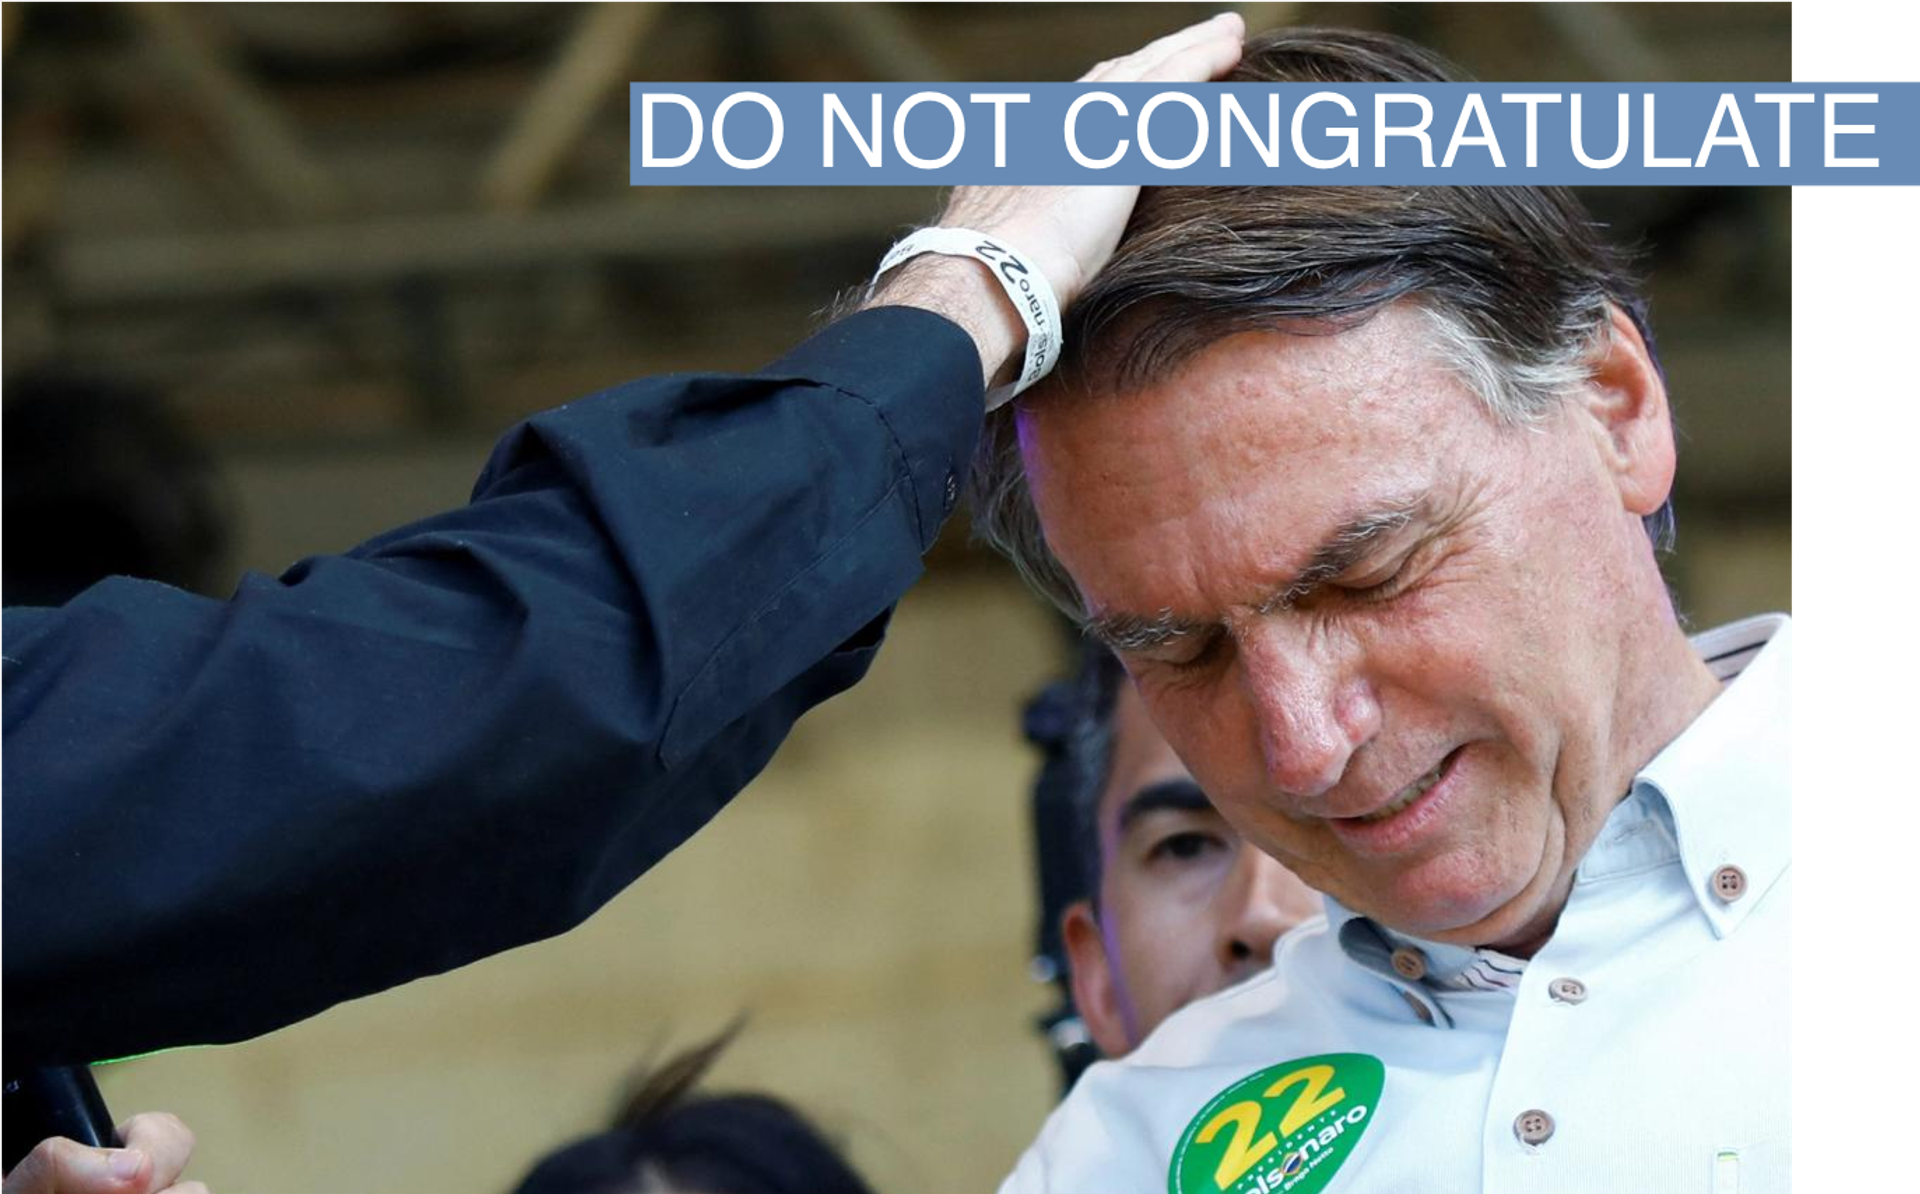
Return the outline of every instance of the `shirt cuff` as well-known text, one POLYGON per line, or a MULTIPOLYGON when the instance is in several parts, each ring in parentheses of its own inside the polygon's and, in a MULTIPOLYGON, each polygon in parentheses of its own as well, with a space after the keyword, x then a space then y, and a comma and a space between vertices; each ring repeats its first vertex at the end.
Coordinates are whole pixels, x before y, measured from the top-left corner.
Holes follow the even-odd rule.
POLYGON ((908 470, 922 551, 929 549, 955 504, 983 422, 985 395, 978 352, 971 337, 953 321, 920 308, 895 306, 868 309, 836 321, 760 372, 764 375, 803 377, 849 394, 871 405, 890 431, 908 470))

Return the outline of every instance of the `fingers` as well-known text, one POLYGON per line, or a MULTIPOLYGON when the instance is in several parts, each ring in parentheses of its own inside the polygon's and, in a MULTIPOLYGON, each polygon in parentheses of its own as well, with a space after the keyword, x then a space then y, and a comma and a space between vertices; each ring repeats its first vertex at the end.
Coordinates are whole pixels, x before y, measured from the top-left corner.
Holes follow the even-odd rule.
POLYGON ((129 1149, 137 1149, 152 1158, 152 1174, 143 1190, 161 1190, 174 1184, 187 1165, 195 1144, 194 1134, 179 1118, 167 1113, 152 1112, 135 1115, 119 1126, 118 1131, 121 1139, 129 1149))
POLYGON ((93 1148, 65 1138, 43 1140, 6 1177, 1 1194, 209 1194, 198 1181, 176 1184, 193 1151, 194 1134, 177 1117, 166 1113, 142 1113, 120 1124, 116 1131, 126 1147, 110 1149, 93 1148))
MULTIPOLYGON (((1030 255, 1052 286, 1063 308, 1070 307, 1088 280, 1109 260, 1120 238, 1138 193, 1137 187, 1114 184, 1066 187, 960 187, 951 197, 939 223, 1002 235, 1030 255)), ((1240 60, 1245 23, 1236 13, 1224 14, 1165 36, 1129 55, 1099 64, 1081 82, 1206 82, 1229 71, 1240 60)), ((982 347, 983 363, 991 374, 1005 354, 996 355, 991 346, 1002 335, 1018 343, 1018 335, 996 325, 969 323, 964 310, 939 305, 952 300, 923 295, 917 303, 945 313, 969 329, 982 347)), ((1000 296, 993 295, 995 316, 1012 314, 998 311, 1000 296)), ((888 301, 903 301, 896 292, 888 301)))
POLYGON ((1228 73, 1240 60, 1242 49, 1241 41, 1237 38, 1216 38, 1182 49, 1163 61, 1158 67, 1142 75, 1139 81, 1156 82, 1206 82, 1228 73))
POLYGON ((41 1141, 5 1178, 3 1194, 143 1194, 152 1189, 153 1158, 136 1149, 103 1149, 86 1146, 62 1137, 41 1141))
POLYGON ((1102 81, 1118 82, 1134 80, 1172 56, 1193 46, 1225 36, 1239 38, 1244 28, 1237 14, 1223 13, 1208 20, 1187 27, 1157 39, 1141 49, 1103 64, 1095 69, 1103 72, 1102 81))
POLYGON ((1236 13, 1228 12, 1161 38, 1131 54, 1099 64, 1079 81, 1084 82, 1207 82, 1230 69, 1238 60, 1245 31, 1244 20, 1236 13))

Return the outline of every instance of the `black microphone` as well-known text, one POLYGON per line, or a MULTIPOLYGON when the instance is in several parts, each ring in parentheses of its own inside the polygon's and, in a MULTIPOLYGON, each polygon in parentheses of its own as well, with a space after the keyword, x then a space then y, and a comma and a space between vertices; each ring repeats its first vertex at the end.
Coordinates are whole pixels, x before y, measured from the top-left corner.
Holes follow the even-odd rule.
POLYGON ((4 1140, 0 1142, 0 1152, 4 1152, 4 1169, 8 1174, 41 1140, 56 1136, 67 1137, 85 1145, 110 1148, 122 1146, 109 1113, 87 1064, 36 1068, 21 1076, 5 1080, 0 1106, 3 1110, 4 1140))

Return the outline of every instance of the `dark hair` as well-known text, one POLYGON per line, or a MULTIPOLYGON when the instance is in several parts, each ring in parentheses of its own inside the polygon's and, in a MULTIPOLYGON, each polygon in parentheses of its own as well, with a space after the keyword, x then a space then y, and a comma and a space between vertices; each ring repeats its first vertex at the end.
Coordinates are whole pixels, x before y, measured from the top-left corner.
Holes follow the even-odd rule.
POLYGON ((1091 639, 1081 640, 1075 674, 1051 684, 1029 704, 1024 715, 1027 737, 1044 751, 1047 761, 1036 783, 1036 803, 1053 793, 1064 813, 1063 851, 1042 850, 1040 864, 1072 871, 1053 882, 1042 874, 1043 903, 1062 905, 1084 897, 1097 902, 1103 862, 1098 814, 1100 801, 1113 770, 1114 714, 1120 690, 1127 681, 1123 666, 1108 647, 1091 639))
POLYGON ((608 1130, 562 1147, 538 1162, 516 1188, 516 1194, 665 1194, 668 1190, 706 1194, 873 1194, 869 1186, 806 1119, 788 1104, 764 1094, 703 1095, 692 1090, 740 1029, 737 1022, 710 1041, 678 1055, 650 1073, 641 1072, 608 1130))
MULTIPOLYGON (((1439 350, 1498 418, 1514 424, 1538 418, 1585 376, 1593 349, 1610 335, 1609 309, 1620 308, 1646 335, 1643 304, 1620 256, 1605 244, 1579 201, 1564 187, 1170 187, 1145 189, 1119 247, 1066 317, 1064 354, 1054 386, 1080 391, 1127 390, 1153 381, 1217 339, 1256 328, 1326 333, 1352 327, 1390 303, 1407 299, 1427 315, 1439 350)), ((1445 82, 1464 77, 1431 51, 1388 34, 1301 28, 1253 38, 1229 82, 1445 82)), ((1084 616, 1077 587, 1045 545, 1021 463, 1011 408, 990 415, 970 482, 976 530, 1011 557, 1031 583, 1076 620, 1084 616)), ((1670 517, 1665 510, 1648 518, 1649 535, 1662 544, 1670 517)))
POLYGON ((1102 797, 1112 777, 1114 760, 1115 716, 1120 691, 1128 682, 1125 670, 1111 650, 1101 643, 1086 639, 1076 683, 1081 698, 1073 728, 1074 750, 1085 759, 1084 779, 1074 804, 1078 846, 1087 883, 1087 897, 1098 907, 1104 859, 1099 810, 1102 797))
POLYGON ((129 383, 42 368, 7 378, 4 405, 5 605, 58 605, 108 575, 130 575, 192 589, 209 586, 227 543, 227 498, 211 463, 158 395, 129 383))

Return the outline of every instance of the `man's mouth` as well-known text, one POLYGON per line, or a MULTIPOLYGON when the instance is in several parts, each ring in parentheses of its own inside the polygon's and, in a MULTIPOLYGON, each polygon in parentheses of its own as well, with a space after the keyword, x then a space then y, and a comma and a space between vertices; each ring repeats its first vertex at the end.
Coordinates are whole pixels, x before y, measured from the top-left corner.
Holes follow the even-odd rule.
POLYGON ((1366 823, 1383 821, 1408 807, 1429 790, 1441 777, 1450 755, 1445 757, 1428 772, 1411 784, 1400 790, 1388 804, 1373 812, 1354 819, 1366 823))
POLYGON ((1360 855, 1394 855, 1416 848, 1432 832, 1446 822, 1446 810, 1453 802, 1453 795, 1462 787, 1456 764, 1463 748, 1456 747, 1425 773, 1395 793, 1387 803, 1366 814, 1332 819, 1327 823, 1350 851, 1360 855))

